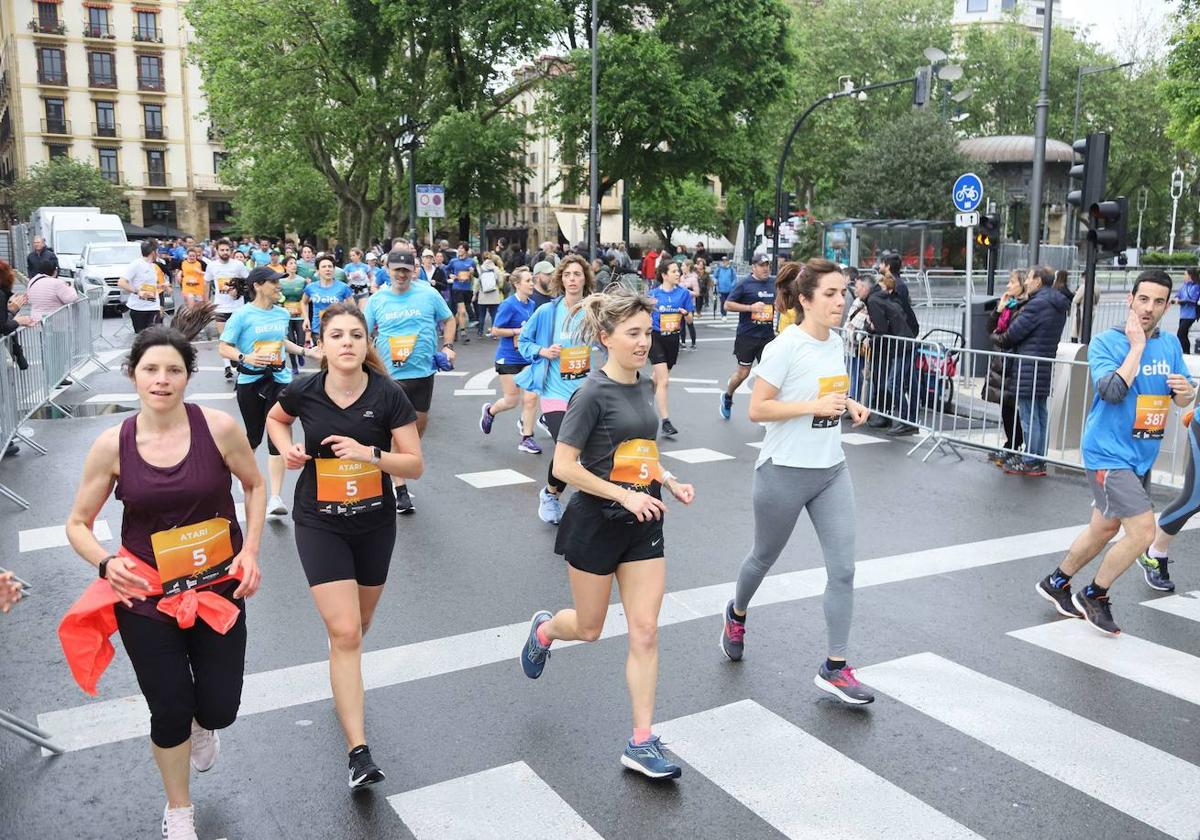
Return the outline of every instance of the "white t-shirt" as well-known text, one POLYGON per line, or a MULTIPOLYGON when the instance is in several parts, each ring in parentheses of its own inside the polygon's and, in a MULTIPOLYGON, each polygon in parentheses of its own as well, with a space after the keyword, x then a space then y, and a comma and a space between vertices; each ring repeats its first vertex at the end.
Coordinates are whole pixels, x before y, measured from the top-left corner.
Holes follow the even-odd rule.
POLYGON ((243 299, 239 297, 235 298, 230 295, 229 281, 235 278, 247 278, 248 270, 244 263, 231 259, 223 263, 217 258, 208 263, 205 274, 206 282, 211 283, 214 290, 213 302, 217 313, 228 314, 241 307, 244 303, 243 299))
POLYGON ((159 311, 160 307, 158 292, 159 275, 155 265, 140 258, 131 263, 120 275, 134 287, 135 292, 129 294, 126 300, 126 305, 130 310, 139 311, 159 311), (147 286, 154 291, 155 296, 149 299, 142 298, 137 293, 147 286))
MULTIPOLYGON (((776 399, 786 402, 816 400, 823 394, 838 391, 849 393, 849 381, 845 364, 843 339, 833 331, 827 340, 819 341, 793 323, 765 347, 755 375, 780 390, 776 399)), ((845 461, 841 441, 841 419, 804 415, 786 421, 767 423, 765 437, 755 468, 770 460, 778 466, 808 468, 826 468, 845 461)))

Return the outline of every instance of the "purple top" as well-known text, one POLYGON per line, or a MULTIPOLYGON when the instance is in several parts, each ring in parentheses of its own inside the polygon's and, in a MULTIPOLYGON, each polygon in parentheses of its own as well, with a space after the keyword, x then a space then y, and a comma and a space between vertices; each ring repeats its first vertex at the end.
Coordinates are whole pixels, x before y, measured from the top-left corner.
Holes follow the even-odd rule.
MULTIPOLYGON (((157 569, 150 536, 154 533, 219 517, 229 520, 231 543, 235 554, 241 550, 242 536, 231 491, 232 476, 213 438, 200 406, 184 402, 190 428, 190 447, 187 455, 178 463, 169 467, 159 467, 149 464, 141 457, 136 444, 136 414, 123 421, 119 437, 119 476, 114 495, 124 504, 121 528, 121 545, 144 562, 157 569)), ((148 597, 145 601, 135 601, 131 612, 164 621, 173 619, 157 610, 158 597, 148 597)), ((235 580, 212 586, 211 590, 230 598, 238 585, 235 580)), ((117 609, 129 609, 118 603, 117 609)))

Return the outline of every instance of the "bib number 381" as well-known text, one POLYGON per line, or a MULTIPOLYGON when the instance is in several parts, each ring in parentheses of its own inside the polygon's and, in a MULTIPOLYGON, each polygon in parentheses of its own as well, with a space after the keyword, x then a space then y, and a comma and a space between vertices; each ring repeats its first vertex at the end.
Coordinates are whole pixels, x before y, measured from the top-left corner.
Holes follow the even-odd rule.
POLYGON ((151 534, 151 543, 156 565, 163 583, 163 596, 171 596, 202 586, 226 575, 234 554, 232 544, 229 520, 220 517, 193 524, 151 534))
POLYGON ((1135 420, 1132 437, 1141 440, 1163 440, 1170 403, 1170 397, 1155 395, 1139 395, 1137 399, 1135 420))
POLYGON ((317 508, 320 513, 348 516, 380 508, 383 504, 382 473, 376 465, 361 461, 332 458, 317 458, 315 462, 317 485, 317 508))

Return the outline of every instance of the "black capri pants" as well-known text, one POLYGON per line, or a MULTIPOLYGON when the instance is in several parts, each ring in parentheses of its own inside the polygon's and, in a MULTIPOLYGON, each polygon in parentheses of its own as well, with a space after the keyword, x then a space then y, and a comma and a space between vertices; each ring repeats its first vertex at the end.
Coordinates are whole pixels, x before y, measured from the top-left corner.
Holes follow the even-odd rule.
MULTIPOLYGON (((286 385, 276 382, 272 374, 266 374, 255 382, 239 384, 235 388, 237 400, 252 450, 257 450, 264 436, 267 415, 276 402, 278 395, 286 385)), ((268 437, 268 451, 270 455, 276 456, 280 454, 272 441, 268 437)))
MULTIPOLYGON (((549 430, 552 438, 556 443, 563 420, 565 416, 565 411, 543 412, 544 423, 549 430)), ((567 485, 555 476, 553 470, 553 452, 549 462, 547 477, 547 486, 560 493, 566 489, 567 485)))
POLYGON ((237 717, 242 692, 247 632, 244 605, 237 621, 226 634, 220 634, 198 618, 191 629, 183 629, 173 621, 161 621, 124 610, 119 605, 115 608, 118 630, 151 713, 151 740, 158 748, 169 749, 189 741, 193 718, 202 728, 215 730, 229 727, 237 717))

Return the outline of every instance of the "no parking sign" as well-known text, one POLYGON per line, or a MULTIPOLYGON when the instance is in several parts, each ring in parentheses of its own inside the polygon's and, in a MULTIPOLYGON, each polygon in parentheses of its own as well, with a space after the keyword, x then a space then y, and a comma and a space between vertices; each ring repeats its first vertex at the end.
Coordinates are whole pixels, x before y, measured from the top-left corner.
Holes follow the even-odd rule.
POLYGON ((417 217, 445 218, 445 208, 444 185, 417 185, 417 217))

